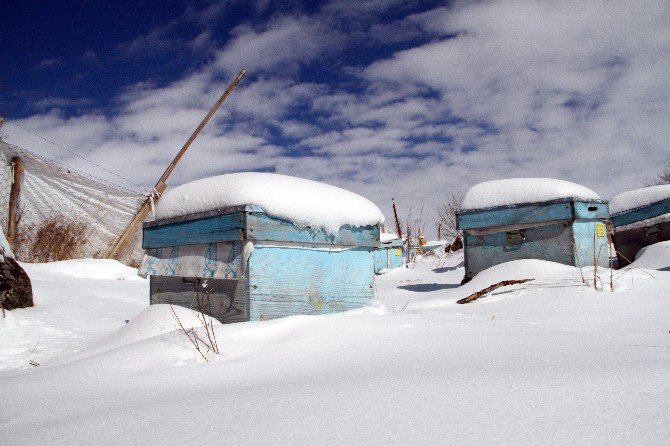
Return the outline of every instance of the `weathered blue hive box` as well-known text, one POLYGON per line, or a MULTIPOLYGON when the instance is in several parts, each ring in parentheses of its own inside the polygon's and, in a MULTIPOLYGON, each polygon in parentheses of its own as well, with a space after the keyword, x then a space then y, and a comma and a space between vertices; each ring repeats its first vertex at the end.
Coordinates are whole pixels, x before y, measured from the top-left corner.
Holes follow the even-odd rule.
POLYGON ((383 270, 389 270, 402 267, 403 265, 403 241, 400 239, 394 239, 386 242, 380 242, 378 248, 374 252, 374 266, 375 274, 381 274, 383 270))
POLYGON ((298 314, 318 314, 342 311, 367 305, 374 296, 374 262, 372 252, 379 243, 379 226, 353 227, 343 226, 336 235, 324 231, 298 227, 289 222, 270 217, 259 206, 247 205, 145 223, 143 229, 143 246, 147 254, 143 267, 150 278, 150 303, 174 304, 198 309, 197 300, 205 300, 204 311, 224 323, 254 320, 263 320, 298 314))
POLYGON ((599 266, 608 266, 609 260, 606 232, 606 223, 608 216, 608 203, 602 200, 578 201, 571 198, 567 198, 535 203, 526 203, 480 209, 457 211, 457 228, 464 232, 465 272, 464 282, 469 281, 478 273, 490 267, 504 262, 521 259, 539 259, 577 266, 593 266, 595 260, 599 266))
POLYGON ((633 262, 637 254, 642 248, 658 242, 670 240, 670 197, 644 206, 622 211, 612 215, 610 219, 613 227, 613 239, 620 268, 633 262))

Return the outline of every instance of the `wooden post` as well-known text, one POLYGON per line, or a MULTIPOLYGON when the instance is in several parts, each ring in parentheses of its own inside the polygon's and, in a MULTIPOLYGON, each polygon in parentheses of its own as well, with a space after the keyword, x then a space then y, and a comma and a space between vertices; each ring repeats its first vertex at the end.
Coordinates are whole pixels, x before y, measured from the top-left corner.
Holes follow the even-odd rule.
POLYGON ((21 158, 17 157, 12 158, 13 174, 13 180, 10 193, 9 206, 7 232, 7 239, 11 248, 14 249, 14 245, 16 233, 16 224, 18 204, 20 195, 21 181, 24 168, 21 158))
MULTIPOLYGON (((167 186, 166 181, 180 160, 192 143, 224 101, 240 81, 246 72, 243 68, 214 105, 192 134, 167 168, 154 187, 157 194, 153 196, 154 202, 158 201, 159 195, 163 193, 167 186)), ((141 225, 148 215, 151 209, 151 195, 145 201, 136 215, 112 248, 106 257, 115 259, 121 255, 128 245, 135 233, 139 230, 141 225)))
POLYGON ((398 238, 399 236, 402 240, 402 234, 401 225, 398 217, 396 205, 394 199, 392 199, 392 206, 394 214, 395 221, 398 238))

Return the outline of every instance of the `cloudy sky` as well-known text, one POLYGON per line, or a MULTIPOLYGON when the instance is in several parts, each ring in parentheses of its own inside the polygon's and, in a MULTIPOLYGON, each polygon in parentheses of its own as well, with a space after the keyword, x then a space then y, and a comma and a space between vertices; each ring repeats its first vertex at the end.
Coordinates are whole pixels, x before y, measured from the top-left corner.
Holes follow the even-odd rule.
POLYGON ((435 210, 448 196, 481 181, 513 177, 550 177, 570 180, 592 188, 605 198, 653 180, 670 161, 670 1, 524 1, 410 2, 391 0, 312 2, 232 1, 116 2, 13 2, 4 5, 0 21, 0 114, 9 121, 1 128, 6 140, 95 175, 138 190, 153 184, 214 102, 242 67, 248 73, 189 151, 169 181, 172 186, 206 176, 239 171, 275 172, 322 181, 356 191, 378 204, 391 223, 390 199, 396 197, 402 217, 422 218, 428 233, 434 234, 435 210), (101 171, 82 159, 24 131, 23 126, 131 181, 101 171))

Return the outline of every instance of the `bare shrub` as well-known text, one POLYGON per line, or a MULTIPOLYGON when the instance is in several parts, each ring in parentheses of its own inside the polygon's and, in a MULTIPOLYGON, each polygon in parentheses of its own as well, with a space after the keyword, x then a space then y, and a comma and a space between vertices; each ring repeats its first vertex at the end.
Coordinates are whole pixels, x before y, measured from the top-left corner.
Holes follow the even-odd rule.
POLYGON ((463 199, 464 193, 460 191, 451 194, 437 209, 437 219, 436 223, 440 229, 441 232, 438 238, 446 240, 454 239, 461 233, 456 228, 456 212, 459 208, 463 199))
POLYGON ((20 261, 33 262, 49 262, 79 258, 86 243, 90 225, 83 221, 77 221, 67 216, 61 214, 50 218, 36 225, 21 225, 15 241, 15 252, 20 261))
POLYGON ((661 173, 654 179, 650 182, 647 182, 646 185, 647 187, 652 186, 668 184, 670 184, 670 164, 668 164, 665 168, 662 173, 661 173))
POLYGON ((208 360, 207 355, 210 351, 215 354, 219 354, 219 348, 213 324, 213 318, 208 314, 211 314, 211 305, 207 278, 202 283, 198 279, 194 285, 194 292, 197 308, 193 311, 205 330, 205 336, 200 336, 194 328, 186 328, 177 315, 172 305, 170 307, 174 318, 179 326, 179 331, 183 333, 189 340, 196 350, 205 361, 208 360), (201 286, 204 291, 199 291, 201 286))

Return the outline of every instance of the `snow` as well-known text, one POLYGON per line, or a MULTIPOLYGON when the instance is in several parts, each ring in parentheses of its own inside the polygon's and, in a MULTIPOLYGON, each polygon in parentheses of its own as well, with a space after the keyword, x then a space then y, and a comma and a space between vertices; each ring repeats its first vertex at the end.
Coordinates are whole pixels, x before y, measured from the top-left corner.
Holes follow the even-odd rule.
MULTIPOLYGON (((204 362, 177 327, 174 318, 165 306, 148 306, 148 281, 130 278, 132 270, 115 262, 94 260, 25 266, 35 286, 35 308, 10 311, 0 322, 0 436, 5 444, 178 444, 213 443, 248 444, 455 444, 509 443, 522 444, 664 444, 670 436, 670 346, 669 342, 670 284, 670 241, 647 247, 632 266, 614 273, 615 292, 609 291, 609 270, 600 268, 599 291, 589 286, 594 271, 531 259, 502 264, 484 271, 463 287, 458 285, 463 275, 463 254, 419 256, 413 268, 398 269, 376 279, 377 301, 366 307, 344 313, 319 316, 295 316, 277 320, 215 326, 221 353, 204 362), (534 278, 533 282, 501 288, 472 303, 458 306, 455 301, 500 280, 534 278), (642 271, 653 262, 659 269, 642 271)), ((198 320, 185 309, 176 309, 187 325, 198 326, 198 320)))
POLYGON ((430 240, 425 243, 425 245, 423 245, 423 249, 434 249, 445 246, 449 243, 445 240, 430 240))
POLYGON ((302 227, 322 228, 330 233, 336 233, 343 225, 362 226, 381 224, 385 220, 378 207, 366 198, 349 191, 327 184, 300 178, 270 173, 246 172, 206 178, 187 183, 167 191, 161 198, 156 208, 156 219, 162 219, 208 211, 230 206, 245 205, 256 205, 262 208, 267 214, 293 223, 302 227))
POLYGON ((380 240, 382 243, 386 243, 390 242, 394 240, 399 240, 400 238, 397 234, 393 233, 389 233, 384 232, 380 233, 380 240))
POLYGON ((660 185, 642 188, 624 192, 612 198, 610 202, 609 208, 612 215, 634 209, 646 206, 659 201, 670 199, 670 184, 660 185))
POLYGON ((0 229, 0 261, 4 261, 4 256, 11 257, 9 258, 14 258, 14 256, 10 246, 5 236, 4 231, 0 229))
POLYGON ((512 178, 483 182, 471 187, 465 195, 461 204, 461 210, 480 209, 501 206, 548 201, 564 198, 570 198, 587 201, 601 199, 595 192, 583 186, 563 180, 544 178, 512 178))
POLYGON ((636 258, 631 267, 668 271, 670 271, 670 241, 663 241, 665 242, 660 242, 644 247, 637 253, 636 258))

